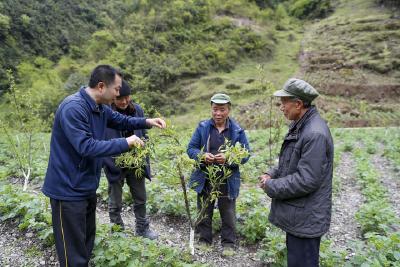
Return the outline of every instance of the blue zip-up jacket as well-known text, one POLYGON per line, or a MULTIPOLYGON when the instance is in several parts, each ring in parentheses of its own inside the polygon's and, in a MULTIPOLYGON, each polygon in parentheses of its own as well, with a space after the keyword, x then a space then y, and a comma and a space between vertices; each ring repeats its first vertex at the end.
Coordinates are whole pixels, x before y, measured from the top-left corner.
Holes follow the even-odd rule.
POLYGON ((87 94, 83 86, 78 92, 65 98, 59 106, 56 112, 51 138, 49 162, 42 191, 48 197, 59 200, 76 201, 86 199, 95 195, 99 184, 102 162, 102 158, 119 154, 128 151, 129 147, 125 138, 121 138, 105 141, 105 131, 107 127, 123 130, 129 130, 149 128, 146 124, 146 118, 137 118, 125 116, 117 112, 115 112, 107 105, 97 105, 93 99, 87 94))
MULTIPOLYGON (((193 134, 191 139, 188 145, 187 152, 188 156, 192 159, 199 160, 199 153, 203 153, 208 152, 208 143, 210 132, 210 128, 212 123, 212 119, 208 119, 210 120, 201 121, 193 134)), ((229 117, 229 122, 230 140, 232 145, 234 145, 238 142, 245 148, 250 151, 249 144, 246 135, 244 131, 237 122, 230 118, 229 117)), ((235 199, 239 196, 240 180, 240 172, 238 166, 232 166, 232 175, 228 179, 228 197, 231 199, 235 199)), ((192 173, 189 184, 189 187, 193 188, 198 194, 203 190, 206 179, 206 173, 202 170, 198 168, 192 173)), ((241 163, 243 164, 248 161, 249 157, 243 159, 241 163)))

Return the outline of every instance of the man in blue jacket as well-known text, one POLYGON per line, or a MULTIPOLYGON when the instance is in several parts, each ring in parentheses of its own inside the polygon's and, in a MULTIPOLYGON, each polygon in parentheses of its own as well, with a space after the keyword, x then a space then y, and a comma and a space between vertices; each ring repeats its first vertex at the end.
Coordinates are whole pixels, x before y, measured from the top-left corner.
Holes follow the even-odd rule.
POLYGON ((51 138, 50 154, 47 172, 42 190, 44 194, 50 198, 52 213, 52 219, 57 253, 59 258, 60 266, 70 266, 79 267, 87 266, 94 246, 95 232, 96 191, 98 187, 103 157, 115 155, 128 151, 133 145, 143 145, 143 141, 135 135, 106 141, 105 136, 106 127, 124 130, 133 130, 154 127, 165 128, 165 122, 158 118, 152 119, 128 117, 112 110, 109 106, 119 94, 122 79, 120 73, 109 65, 99 65, 92 71, 88 87, 83 87, 76 93, 65 98, 59 106, 56 112, 51 138))
MULTIPOLYGON (((136 222, 136 234, 143 237, 151 239, 157 239, 157 234, 149 229, 149 221, 146 217, 146 197, 145 178, 151 180, 150 163, 148 156, 146 159, 147 164, 144 168, 142 175, 138 176, 134 169, 116 167, 115 160, 113 157, 107 157, 103 163, 106 176, 108 180, 108 188, 109 200, 108 205, 110 220, 111 223, 119 225, 124 229, 124 223, 121 216, 122 206, 122 199, 123 187, 125 180, 129 188, 134 201, 134 211, 136 222)), ((144 112, 140 106, 132 101, 130 97, 131 89, 127 82, 123 79, 119 95, 114 101, 111 107, 120 113, 128 116, 137 117, 144 117, 144 112)), ((118 138, 131 136, 133 134, 142 139, 148 139, 147 132, 145 129, 130 131, 122 131, 106 128, 106 139, 118 138)))
MULTIPOLYGON (((201 164, 210 165, 222 165, 226 164, 226 159, 224 153, 220 152, 220 148, 224 145, 225 139, 230 140, 233 146, 238 142, 244 147, 249 150, 249 146, 245 132, 229 115, 231 107, 231 101, 229 96, 225 94, 215 94, 211 99, 211 112, 212 118, 204 121, 200 122, 191 139, 188 145, 187 153, 191 159, 200 160, 201 164)), ((235 203, 239 193, 240 181, 240 174, 238 166, 226 166, 232 170, 232 174, 221 186, 218 190, 221 194, 218 198, 218 206, 221 217, 222 224, 221 231, 221 241, 224 251, 232 251, 236 242, 235 224, 236 218, 235 203)), ((198 210, 202 208, 202 199, 205 200, 211 191, 211 186, 204 166, 195 170, 191 176, 190 182, 190 186, 194 188, 197 193, 198 210)), ((207 244, 212 244, 212 219, 215 200, 211 203, 206 203, 207 206, 204 219, 197 226, 196 231, 199 235, 199 242, 207 244)), ((244 163, 248 161, 248 157, 241 162, 244 163)))

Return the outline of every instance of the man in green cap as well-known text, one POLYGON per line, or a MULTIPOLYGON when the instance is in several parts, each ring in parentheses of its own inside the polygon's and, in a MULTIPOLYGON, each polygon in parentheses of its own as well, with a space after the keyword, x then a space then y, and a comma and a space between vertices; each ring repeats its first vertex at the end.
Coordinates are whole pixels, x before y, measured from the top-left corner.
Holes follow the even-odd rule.
MULTIPOLYGON (((221 193, 217 200, 222 222, 221 231, 221 242, 224 249, 223 253, 226 255, 233 253, 233 249, 236 242, 235 223, 236 217, 235 208, 236 198, 238 197, 240 184, 240 174, 238 165, 227 165, 225 156, 221 149, 225 143, 225 139, 229 140, 233 146, 238 142, 249 151, 249 146, 245 132, 236 121, 229 117, 231 106, 231 101, 229 96, 225 94, 214 94, 211 99, 211 119, 201 121, 193 134, 188 146, 187 152, 190 158, 200 161, 199 168, 194 171, 191 177, 189 186, 193 188, 197 193, 198 209, 200 210, 203 205, 207 205, 204 219, 197 226, 196 231, 199 235, 201 243, 208 244, 212 244, 212 218, 215 201, 208 203, 203 203, 211 191, 211 186, 209 177, 206 167, 208 165, 215 165, 219 166, 224 165, 230 169, 232 173, 218 190, 221 193)), ((245 158, 242 163, 247 162, 248 158, 245 158)), ((216 175, 222 175, 221 173, 216 175)))
POLYGON ((319 266, 319 251, 321 236, 328 231, 331 219, 333 158, 334 152, 333 141, 327 124, 320 116, 315 106, 311 105, 312 101, 318 96, 318 92, 308 83, 299 79, 289 79, 285 84, 282 90, 275 92, 273 96, 280 97, 281 103, 280 109, 286 118, 292 121, 281 148, 278 166, 272 168, 260 177, 260 186, 272 199, 269 217, 270 222, 286 232, 286 243, 288 254, 287 259, 288 267, 310 267, 319 266))

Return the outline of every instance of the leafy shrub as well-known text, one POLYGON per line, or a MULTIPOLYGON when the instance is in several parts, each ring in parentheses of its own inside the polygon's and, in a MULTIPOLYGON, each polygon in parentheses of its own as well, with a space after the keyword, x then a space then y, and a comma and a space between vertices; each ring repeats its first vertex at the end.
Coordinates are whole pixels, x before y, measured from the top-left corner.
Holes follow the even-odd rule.
POLYGON ((232 83, 228 84, 224 87, 227 89, 240 89, 241 87, 242 86, 235 84, 232 83))
POLYGON ((220 85, 224 83, 224 82, 223 78, 217 77, 214 77, 210 78, 202 79, 202 82, 208 85, 220 85))
POLYGON ((350 266, 398 266, 398 262, 400 261, 400 236, 399 232, 395 232, 388 235, 380 235, 373 233, 366 235, 367 240, 367 244, 359 241, 354 244, 355 251, 356 251, 355 255, 351 258, 349 262, 350 266))
POLYGON ((322 18, 327 16, 332 10, 331 1, 329 0, 295 0, 292 4, 289 9, 289 13, 294 16, 298 18, 304 19, 305 18, 322 18))
POLYGON ((244 237, 246 242, 252 244, 263 239, 265 236, 266 230, 270 225, 268 219, 269 209, 264 199, 266 194, 259 189, 250 189, 248 190, 243 190, 237 201, 237 211, 238 221, 237 228, 240 235, 244 237))
POLYGON ((53 231, 51 225, 51 214, 49 210, 49 203, 48 199, 42 195, 36 196, 26 192, 24 192, 20 189, 11 185, 0 185, 0 215, 1 213, 0 221, 4 221, 12 219, 17 220, 19 229, 24 231, 29 230, 38 233, 39 238, 45 242, 43 243, 49 246, 55 243, 54 242, 53 231))
POLYGON ((268 227, 265 233, 265 237, 262 242, 262 248, 258 254, 264 262, 268 263, 272 267, 282 267, 287 266, 287 252, 284 233, 275 227, 268 227))
POLYGON ((345 261, 346 255, 346 251, 335 248, 332 245, 332 241, 323 238, 321 241, 320 248, 320 262, 321 266, 328 267, 330 267, 343 266, 345 261))
POLYGON ((126 266, 202 266, 199 264, 191 264, 192 262, 190 255, 181 252, 164 245, 158 244, 154 241, 134 236, 128 232, 121 232, 115 231, 111 234, 109 225, 99 225, 97 229, 94 252, 93 263, 97 266, 115 266, 119 267, 126 266))

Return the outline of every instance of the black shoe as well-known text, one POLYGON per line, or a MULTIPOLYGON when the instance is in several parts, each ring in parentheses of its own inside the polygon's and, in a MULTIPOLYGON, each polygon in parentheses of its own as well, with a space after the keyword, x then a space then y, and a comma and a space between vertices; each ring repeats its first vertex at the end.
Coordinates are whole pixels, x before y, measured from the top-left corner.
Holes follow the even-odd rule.
POLYGON ((151 230, 148 228, 144 229, 146 230, 138 230, 136 231, 136 235, 139 236, 152 240, 157 240, 159 235, 155 232, 151 230))

